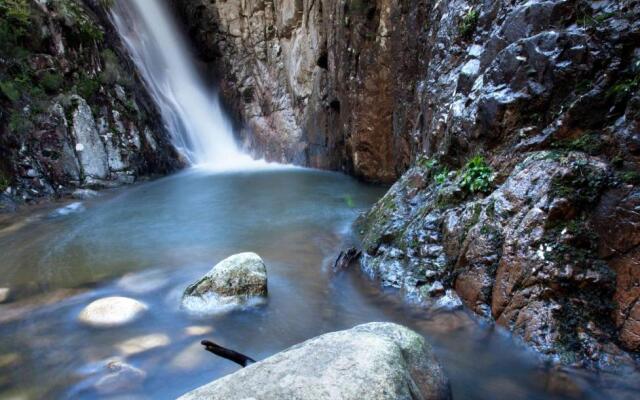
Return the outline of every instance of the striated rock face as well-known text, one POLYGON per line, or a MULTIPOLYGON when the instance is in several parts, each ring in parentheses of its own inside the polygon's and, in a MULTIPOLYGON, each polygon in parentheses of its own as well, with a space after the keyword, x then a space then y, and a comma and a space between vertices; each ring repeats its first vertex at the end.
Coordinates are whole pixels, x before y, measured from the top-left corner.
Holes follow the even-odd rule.
POLYGON ((636 77, 637 3, 630 1, 553 0, 540 2, 487 2, 447 1, 437 2, 377 0, 369 2, 356 0, 196 1, 172 0, 204 59, 214 65, 221 82, 222 93, 244 125, 241 135, 249 149, 270 159, 343 170, 368 180, 393 182, 422 153, 440 158, 459 167, 468 156, 481 150, 501 149, 504 145, 526 149, 542 148, 554 140, 575 139, 586 131, 601 128, 601 114, 585 116, 587 109, 611 110, 612 105, 618 118, 615 137, 637 149, 637 103, 625 113, 626 101, 636 77))
POLYGON ((451 398, 448 380, 435 357, 431 348, 420 335, 399 325, 388 323, 370 323, 344 331, 329 333, 307 341, 202 387, 181 397, 182 400, 207 399, 240 399, 249 398, 272 399, 341 399, 345 400, 354 399, 416 399, 445 400, 451 398))
POLYGON ((415 144, 411 138, 420 109, 406 104, 416 99, 418 73, 426 70, 428 54, 426 24, 427 6, 417 1, 406 3, 386 0, 374 2, 354 1, 297 1, 289 0, 237 2, 172 0, 182 17, 203 58, 214 64, 220 77, 223 95, 244 124, 241 134, 246 148, 271 160, 292 162, 323 168, 343 170, 368 180, 391 182, 409 165, 415 144))
POLYGON ((101 2, 87 2, 89 7, 79 0, 53 0, 45 1, 17 0, 0 4, 0 160, 0 191, 6 200, 35 201, 40 198, 66 195, 78 188, 94 188, 109 187, 133 182, 140 176, 164 173, 176 169, 181 164, 139 79, 121 47, 118 36, 111 28, 101 2))

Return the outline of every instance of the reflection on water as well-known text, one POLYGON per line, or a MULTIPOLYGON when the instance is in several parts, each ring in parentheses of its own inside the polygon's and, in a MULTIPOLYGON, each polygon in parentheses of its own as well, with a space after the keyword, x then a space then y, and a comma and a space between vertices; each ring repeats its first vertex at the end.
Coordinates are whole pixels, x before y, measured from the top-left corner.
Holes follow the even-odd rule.
POLYGON ((535 357, 520 348, 506 335, 474 322, 465 312, 430 314, 402 303, 396 293, 383 291, 354 270, 332 275, 330 267, 339 250, 353 240, 349 228, 356 216, 382 194, 383 189, 364 185, 337 174, 300 170, 284 170, 209 176, 191 171, 72 206, 74 212, 43 218, 0 233, 0 287, 10 287, 14 293, 14 302, 0 307, 0 398, 98 398, 97 384, 104 373, 106 361, 118 357, 142 373, 124 391, 130 398, 153 399, 173 398, 207 382, 237 370, 235 365, 203 351, 198 342, 204 337, 259 359, 314 336, 371 321, 396 321, 420 331, 432 341, 452 381, 454 395, 459 399, 499 399, 598 398, 602 395, 587 384, 588 380, 548 373, 536 366, 535 357), (266 261, 269 275, 269 298, 267 304, 248 310, 207 317, 188 316, 178 308, 182 290, 224 257, 243 251, 256 251, 266 261), (78 312, 93 300, 108 296, 127 296, 146 303, 150 309, 137 323, 119 328, 96 330, 77 323, 78 312))

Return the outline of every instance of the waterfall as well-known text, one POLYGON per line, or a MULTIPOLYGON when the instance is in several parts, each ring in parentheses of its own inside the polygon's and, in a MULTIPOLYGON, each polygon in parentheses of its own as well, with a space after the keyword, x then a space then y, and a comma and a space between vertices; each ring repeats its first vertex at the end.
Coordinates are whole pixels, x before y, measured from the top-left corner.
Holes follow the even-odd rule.
POLYGON ((222 170, 236 169, 246 167, 254 167, 261 164, 241 152, 234 139, 230 122, 223 113, 217 94, 206 86, 197 72, 186 48, 186 42, 172 20, 162 0, 118 0, 112 8, 111 14, 114 24, 128 49, 151 95, 158 106, 167 129, 170 133, 174 145, 192 165, 222 170))

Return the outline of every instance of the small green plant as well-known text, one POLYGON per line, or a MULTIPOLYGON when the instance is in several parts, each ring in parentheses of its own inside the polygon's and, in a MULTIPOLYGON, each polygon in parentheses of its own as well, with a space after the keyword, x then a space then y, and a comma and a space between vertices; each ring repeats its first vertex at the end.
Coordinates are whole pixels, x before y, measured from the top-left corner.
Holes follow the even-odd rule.
POLYGON ((602 150, 603 142, 600 136, 597 132, 588 132, 575 139, 568 139, 559 141, 552 144, 553 148, 571 151, 581 151, 592 155, 596 155, 602 150))
POLYGON ((348 194, 344 196, 345 204, 346 204, 348 208, 355 208, 355 203, 353 197, 350 195, 348 194))
POLYGON ((624 183, 629 184, 636 185, 640 184, 640 173, 636 171, 623 171, 625 172, 621 172, 618 176, 624 183))
POLYGON ((479 12, 472 8, 467 13, 462 19, 458 27, 460 36, 464 39, 469 39, 476 30, 479 18, 479 12))
POLYGON ((595 27, 600 25, 617 14, 613 12, 603 13, 594 16, 588 12, 582 12, 577 19, 578 26, 585 28, 590 27, 595 27))
POLYGON ((437 184, 440 185, 444 184, 446 182, 449 172, 448 168, 444 167, 435 175, 434 179, 437 184))
POLYGON ((0 193, 4 192, 10 185, 10 181, 9 180, 4 174, 0 172, 0 193))
POLYGON ((633 93, 640 89, 640 59, 635 59, 637 60, 633 61, 629 71, 625 74, 628 78, 622 79, 617 82, 608 90, 607 95, 609 97, 614 97, 619 98, 633 93))
POLYGON ((0 91, 9 100, 14 103, 18 101, 21 97, 21 93, 13 82, 9 81, 0 82, 0 91))
POLYGON ((87 14, 82 6, 79 2, 68 0, 56 0, 54 4, 57 10, 65 19, 69 26, 74 26, 77 30, 77 38, 81 43, 90 44, 96 42, 102 42, 104 38, 104 32, 87 14))
POLYGON ((490 191, 493 180, 493 172, 482 156, 477 155, 468 162, 462 172, 461 187, 471 193, 481 192, 485 193, 490 191))
POLYGON ((83 75, 78 81, 76 87, 78 94, 86 100, 92 99, 95 94, 99 91, 100 87, 100 82, 85 75, 83 75))
POLYGON ((437 160, 433 158, 429 158, 423 155, 419 155, 416 161, 416 165, 417 165, 424 169, 428 170, 432 169, 438 165, 438 161, 437 160))
POLYGON ((64 78, 60 73, 52 72, 46 72, 42 77, 40 83, 46 92, 51 93, 57 93, 63 85, 64 78))
POLYGON ((635 77, 622 80, 622 81, 618 82, 608 90, 607 95, 610 97, 625 96, 637 90, 640 86, 640 73, 635 76, 635 77))
POLYGON ((14 134, 22 136, 28 134, 34 127, 33 122, 29 119, 29 115, 26 115, 20 112, 15 111, 11 113, 9 120, 9 131, 14 134))
POLYGON ((0 13, 11 23, 15 25, 15 29, 26 30, 29 26, 31 14, 29 0, 2 0, 0 3, 0 13))

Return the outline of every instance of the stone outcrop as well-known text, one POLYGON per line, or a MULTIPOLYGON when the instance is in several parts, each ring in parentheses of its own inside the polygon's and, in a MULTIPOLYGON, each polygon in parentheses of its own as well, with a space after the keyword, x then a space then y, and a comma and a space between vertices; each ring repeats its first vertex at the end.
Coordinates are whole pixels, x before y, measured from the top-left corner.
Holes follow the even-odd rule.
POLYGON ((419 71, 427 69, 426 32, 420 33, 426 24, 426 6, 420 2, 403 5, 395 1, 296 1, 288 0, 236 2, 171 0, 183 17, 191 36, 197 44, 203 59, 210 62, 221 77, 221 89, 224 97, 244 124, 240 134, 247 149, 270 160, 292 162, 321 168, 342 170, 372 181, 392 182, 410 164, 414 144, 410 135, 418 118, 418 107, 407 107, 407 103, 415 100, 419 71))
POLYGON ((266 297, 268 292, 267 281, 267 269, 262 259, 255 253, 247 252, 230 256, 217 264, 205 275, 196 282, 186 288, 182 300, 182 307, 188 310, 197 312, 204 311, 208 308, 214 309, 231 305, 242 305, 255 298, 266 297))
POLYGON ((88 2, 86 7, 81 0, 55 0, 49 1, 17 0, 0 4, 1 43, 0 50, 0 190, 4 205, 0 211, 13 209, 11 202, 32 202, 42 198, 67 196, 79 188, 102 188, 131 183, 141 176, 168 173, 181 165, 157 113, 109 21, 101 2, 88 2))
POLYGON ((542 148, 559 139, 575 139, 583 132, 601 128, 601 117, 581 118, 589 108, 614 110, 610 118, 618 118, 615 136, 636 149, 637 115, 632 109, 625 112, 626 99, 637 85, 634 44, 637 39, 637 4, 631 2, 568 0, 481 4, 463 1, 423 2, 332 0, 222 2, 172 0, 204 60, 210 62, 219 78, 223 95, 244 125, 241 134, 247 148, 266 158, 342 170, 368 180, 393 182, 422 153, 444 159, 459 167, 470 154, 506 144, 524 149, 542 148))
POLYGON ((633 353, 638 351, 636 305, 638 297, 637 254, 635 250, 635 187, 621 181, 614 168, 603 159, 582 153, 546 151, 530 154, 509 171, 504 181, 484 194, 471 192, 464 184, 469 172, 469 166, 458 172, 443 172, 444 167, 436 163, 423 162, 410 169, 359 223, 363 238, 364 255, 360 261, 364 270, 387 285, 400 288, 407 296, 437 309, 447 289, 453 289, 470 309, 519 335, 540 352, 559 362, 593 368, 620 368, 634 364, 633 353))
POLYGON ((348 330, 326 334, 297 345, 230 375, 222 378, 182 396, 181 400, 210 399, 241 399, 245 398, 318 400, 325 399, 381 399, 418 399, 443 400, 451 398, 448 381, 431 348, 421 336, 404 327, 389 323, 371 323, 348 330))

